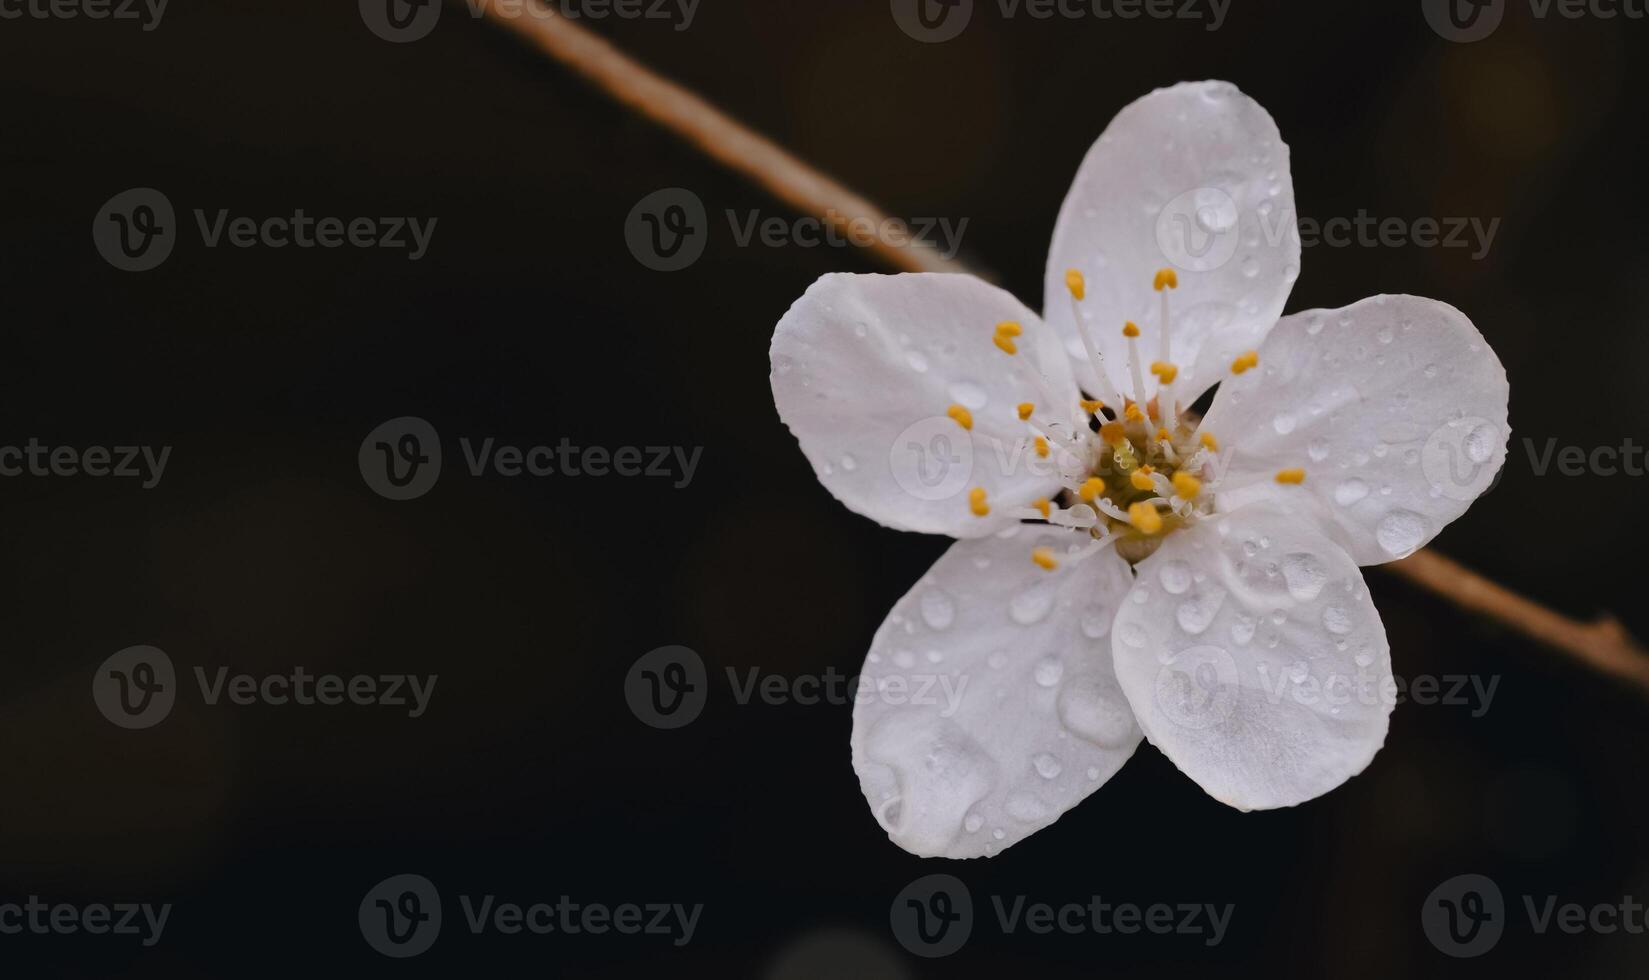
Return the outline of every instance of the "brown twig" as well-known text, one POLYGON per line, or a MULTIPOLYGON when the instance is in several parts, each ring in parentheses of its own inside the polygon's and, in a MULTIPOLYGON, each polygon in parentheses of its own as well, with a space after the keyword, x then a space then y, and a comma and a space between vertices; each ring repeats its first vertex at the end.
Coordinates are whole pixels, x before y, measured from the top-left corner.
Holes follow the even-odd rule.
POLYGON ((1613 616, 1605 615, 1589 623, 1567 617, 1476 573, 1436 551, 1427 548, 1403 560, 1382 567, 1440 594, 1466 609, 1486 614, 1552 647, 1567 652, 1594 669, 1630 683, 1649 695, 1649 655, 1613 616))
MULTIPOLYGON (((699 96, 641 66, 598 37, 535 1, 533 16, 505 16, 503 4, 486 7, 493 20, 580 75, 618 101, 700 148, 709 156, 765 188, 798 211, 840 226, 855 219, 868 220, 881 229, 889 219, 874 205, 724 113, 699 96)), ((1466 609, 1486 615, 1573 658, 1585 666, 1632 685, 1649 696, 1649 655, 1611 615, 1590 623, 1572 619, 1493 582, 1429 548, 1384 567, 1466 609)), ((883 237, 870 249, 889 266, 905 271, 967 272, 964 266, 945 259, 921 243, 892 241, 883 237)))
POLYGON ((889 217, 868 200, 816 170, 770 140, 732 118, 696 94, 652 72, 599 37, 534 0, 529 0, 535 9, 525 16, 512 6, 489 4, 485 9, 491 19, 583 77, 621 103, 685 139, 728 168, 750 179, 799 212, 816 216, 839 232, 867 241, 869 250, 895 269, 911 272, 963 272, 968 270, 938 254, 929 244, 913 239, 903 223, 889 217))

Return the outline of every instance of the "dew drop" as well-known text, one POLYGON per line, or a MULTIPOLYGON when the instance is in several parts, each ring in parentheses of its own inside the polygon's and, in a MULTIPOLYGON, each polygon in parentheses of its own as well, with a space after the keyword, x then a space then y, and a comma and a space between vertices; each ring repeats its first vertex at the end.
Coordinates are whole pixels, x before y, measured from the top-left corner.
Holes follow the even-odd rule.
POLYGON ((1376 529, 1376 538, 1381 547, 1394 556, 1401 557, 1410 554, 1420 546, 1426 535, 1426 525, 1424 519, 1411 511, 1393 510, 1382 519, 1376 529))
POLYGON ((963 381, 954 383, 949 388, 953 401, 973 411, 978 411, 984 408, 988 403, 988 394, 984 388, 972 382, 963 381))
POLYGON ((1039 775, 1045 779, 1055 779, 1062 770, 1062 763, 1053 755, 1046 753, 1040 753, 1033 758, 1033 764, 1039 775))
POLYGON ((967 833, 975 833, 982 828, 984 820, 979 814, 969 814, 964 821, 964 828, 967 833))
POLYGON ((919 351, 911 350, 906 352, 907 363, 912 370, 918 373, 925 373, 928 369, 928 361, 925 355, 919 351))
POLYGON ((1313 555, 1305 553, 1297 553, 1286 556, 1282 563, 1282 572, 1289 594, 1299 601, 1308 602, 1316 598, 1328 580, 1328 572, 1324 564, 1313 555))
POLYGON ((1342 607, 1330 605, 1324 609, 1322 617, 1323 626, 1329 632, 1336 635, 1348 635, 1353 629, 1351 615, 1342 607))
POLYGON ((1113 617, 1109 610, 1098 604, 1088 605, 1082 614, 1080 622, 1083 635, 1091 639, 1099 639, 1105 637, 1110 630, 1113 617))
POLYGON ((1216 589, 1197 596, 1180 603, 1176 610, 1176 622, 1186 634, 1197 635, 1207 630, 1213 621, 1223 604, 1226 594, 1223 589, 1216 589))
POLYGON ((1035 624, 1045 618, 1051 608, 1053 597, 1050 590, 1038 587, 1021 593, 1009 601, 1009 616, 1018 624, 1027 626, 1035 624))
POLYGON ((1192 575, 1190 567, 1184 561, 1172 560, 1163 564, 1159 570, 1159 578, 1164 589, 1171 594, 1184 594, 1192 585, 1192 575))
POLYGON ((1334 494, 1336 502, 1342 506, 1351 506, 1368 496, 1369 489, 1366 483, 1360 479, 1353 478, 1342 481, 1336 488, 1334 494))
POLYGON ((1296 421, 1293 416, 1287 413, 1279 413, 1273 418, 1272 422, 1274 430, 1280 435, 1286 435, 1293 432, 1296 427, 1296 421))
POLYGON ((931 589, 921 597, 920 606, 923 619, 931 629, 940 630, 948 628, 954 620, 955 612, 954 600, 946 593, 937 589, 931 589))
POLYGON ((1052 688, 1058 684, 1063 674, 1063 666, 1057 658, 1049 656, 1045 658, 1038 663, 1034 670, 1033 675, 1037 684, 1046 688, 1052 688))

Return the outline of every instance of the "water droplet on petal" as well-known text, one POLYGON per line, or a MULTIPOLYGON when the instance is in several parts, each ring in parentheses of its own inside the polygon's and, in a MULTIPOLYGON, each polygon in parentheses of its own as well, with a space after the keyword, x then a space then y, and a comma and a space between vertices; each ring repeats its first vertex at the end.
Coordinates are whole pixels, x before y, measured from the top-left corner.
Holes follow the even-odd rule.
POLYGON ((1328 632, 1338 635, 1345 635, 1350 633, 1353 628, 1351 615, 1342 607, 1330 605, 1324 609, 1322 617, 1323 626, 1328 632))
POLYGON ((928 626, 936 631, 948 628, 954 620, 955 604, 949 595, 937 589, 932 589, 923 594, 920 601, 921 615, 928 626))
POLYGON ((1308 602, 1314 599, 1322 590, 1328 579, 1327 567, 1313 555, 1306 553, 1297 553, 1285 557, 1282 564, 1282 572, 1289 592, 1297 601, 1308 602))
POLYGON ((1159 569, 1159 578, 1165 590, 1171 594, 1182 594, 1188 590, 1192 583, 1192 574, 1189 565, 1183 561, 1175 559, 1163 563, 1159 569))
POLYGON ((1062 770, 1062 763, 1053 755, 1046 753, 1040 753, 1033 758, 1033 764, 1039 775, 1046 779, 1052 779, 1058 776, 1062 770))
POLYGON ((1382 519, 1376 529, 1376 538, 1381 547, 1395 557, 1403 557, 1418 549, 1426 538, 1427 528, 1424 519, 1413 512, 1402 510, 1393 510, 1382 519))
POLYGON ((1052 592, 1048 588, 1036 587, 1021 593, 1010 600, 1009 607, 1010 616, 1017 624, 1029 626, 1041 621, 1048 613, 1051 608, 1053 600, 1052 592))
POLYGON ((1368 496, 1369 489, 1366 483, 1360 479, 1352 478, 1343 481, 1335 488, 1334 495, 1336 502, 1342 506, 1349 506, 1360 501, 1368 496))

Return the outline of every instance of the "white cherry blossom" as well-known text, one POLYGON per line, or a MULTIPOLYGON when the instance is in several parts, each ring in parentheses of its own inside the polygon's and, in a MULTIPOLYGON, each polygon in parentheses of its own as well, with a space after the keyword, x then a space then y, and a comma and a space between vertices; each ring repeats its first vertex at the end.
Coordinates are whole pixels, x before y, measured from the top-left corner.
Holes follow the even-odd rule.
POLYGON ((1158 90, 1123 109, 1085 159, 1059 218, 1050 255, 1043 317, 978 278, 952 275, 825 275, 777 324, 771 350, 775 404, 826 488, 850 508, 891 528, 959 538, 875 633, 853 722, 852 761, 873 814, 896 843, 919 856, 991 856, 1050 823, 1108 780, 1146 738, 1214 798, 1245 811, 1299 805, 1364 770, 1385 740, 1394 687, 1386 635, 1358 568, 1410 555, 1462 513, 1506 458, 1508 387, 1504 369, 1469 319, 1443 302, 1382 295, 1339 309, 1279 317, 1299 268, 1299 238, 1266 232, 1294 219, 1288 152, 1267 112, 1228 83, 1201 82, 1158 90), (923 685, 955 696, 913 697, 923 685))

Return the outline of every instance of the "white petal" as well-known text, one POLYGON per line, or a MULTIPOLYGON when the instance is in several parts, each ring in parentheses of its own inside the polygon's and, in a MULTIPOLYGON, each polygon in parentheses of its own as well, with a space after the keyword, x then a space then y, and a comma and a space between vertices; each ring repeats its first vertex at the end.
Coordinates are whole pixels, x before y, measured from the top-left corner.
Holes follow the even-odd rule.
POLYGON ((779 322, 772 341, 772 384, 776 406, 824 485, 849 508, 892 528, 965 537, 985 535, 1001 527, 1012 509, 1049 495, 1058 488, 1057 452, 1042 460, 1031 447, 1033 436, 1017 415, 1017 405, 1030 401, 1046 412, 1030 374, 1036 357, 1047 377, 1048 396, 1065 403, 1067 419, 1077 397, 1068 361, 1039 319, 1009 294, 971 276, 931 274, 873 275, 832 274, 820 278, 779 322), (1017 356, 1008 356, 993 343, 997 325, 1006 320, 1022 324, 1017 356), (969 494, 984 487, 992 514, 986 520, 972 514, 969 494), (972 412, 971 433, 946 414, 956 404, 972 412))
POLYGON ((1291 806, 1328 792, 1363 770, 1384 742, 1395 694, 1385 631, 1354 561, 1312 526, 1262 506, 1224 515, 1169 536, 1155 555, 1140 565, 1137 583, 1116 620, 1113 643, 1118 678, 1148 739, 1212 796, 1243 811, 1291 806))
MULTIPOLYGON (((1088 153, 1061 210, 1046 270, 1044 316, 1064 336, 1069 351, 1085 366, 1065 281, 1067 269, 1079 269, 1087 278, 1087 298, 1081 305, 1116 389, 1133 398, 1122 325, 1131 319, 1141 327, 1141 366, 1148 398, 1156 391, 1156 380, 1145 369, 1160 357, 1159 295, 1152 289, 1155 271, 1176 268, 1180 287, 1172 292, 1171 360, 1182 368, 1175 392, 1185 405, 1220 379, 1220 366, 1259 343, 1281 313, 1299 269, 1300 248, 1288 149, 1267 111, 1227 82, 1198 82, 1157 90, 1123 109, 1088 153)), ((1077 379, 1094 392, 1094 372, 1082 366, 1077 379)))
POLYGON ((855 707, 852 740, 853 763, 869 805, 894 842, 917 855, 968 858, 997 853, 1053 821, 1108 780, 1136 750, 1141 737, 1112 669, 1109 636, 1113 617, 1133 577, 1112 549, 1049 573, 1031 562, 1032 547, 1047 545, 1057 552, 1090 540, 1085 534, 1042 525, 1024 525, 990 538, 957 542, 896 606, 873 640, 855 707))
POLYGON ((1468 318, 1448 304, 1412 296, 1380 296, 1337 311, 1311 311, 1284 318, 1260 348, 1259 367, 1224 381, 1203 424, 1229 454, 1229 467, 1217 490, 1220 507, 1229 510, 1263 498, 1318 515, 1362 566, 1405 557, 1432 539, 1490 485, 1504 462, 1510 431, 1507 419, 1508 381, 1500 361, 1468 318), (1275 483, 1277 471, 1305 468, 1307 480, 1297 487, 1275 483))

